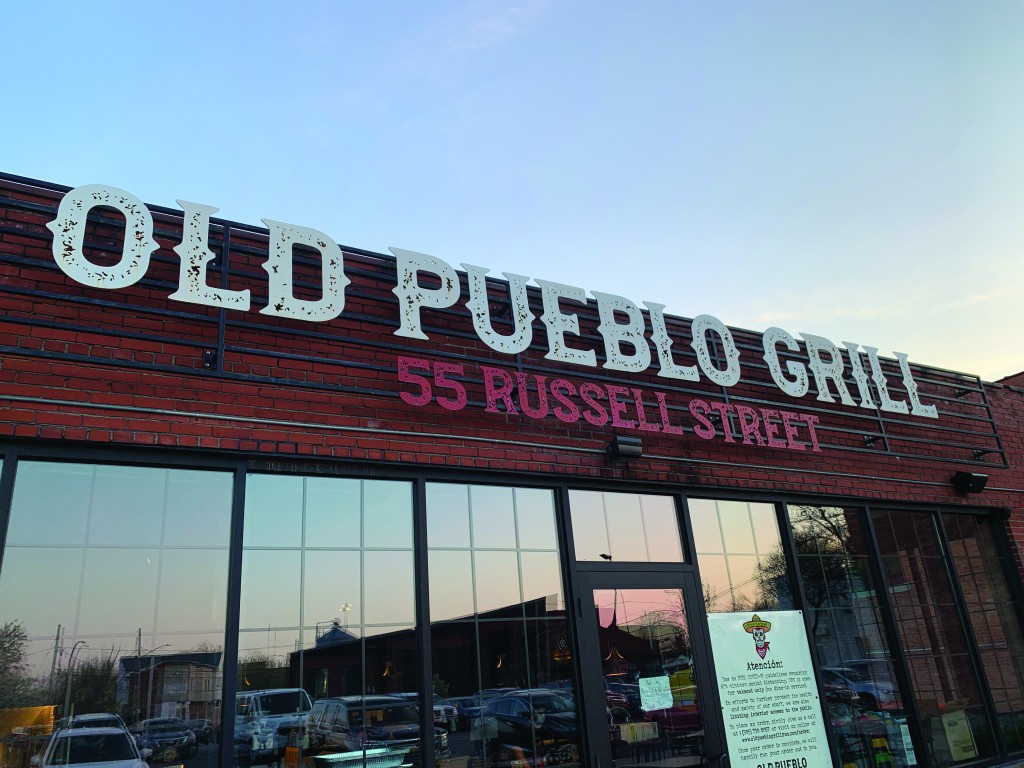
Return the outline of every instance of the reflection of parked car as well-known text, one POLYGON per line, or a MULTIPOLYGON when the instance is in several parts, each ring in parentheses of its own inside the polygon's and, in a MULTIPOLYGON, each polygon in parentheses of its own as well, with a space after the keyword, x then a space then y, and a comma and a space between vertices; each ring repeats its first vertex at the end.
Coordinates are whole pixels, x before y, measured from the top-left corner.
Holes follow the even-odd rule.
POLYGON ((644 719, 657 723, 661 734, 669 743, 677 747, 691 746, 700 741, 702 730, 702 724, 700 710, 696 702, 692 700, 685 700, 669 708, 649 710, 644 713, 644 719))
MULTIPOLYGON (((451 702, 444 700, 439 700, 435 696, 433 706, 433 718, 435 726, 441 727, 449 731, 457 731, 459 723, 459 715, 457 707, 451 702)), ((396 693, 391 695, 397 696, 419 704, 419 695, 416 693, 396 693)))
POLYGON ((136 723, 130 730, 140 750, 150 750, 152 754, 148 759, 154 762, 175 762, 180 759, 194 756, 198 750, 195 734, 188 728, 183 720, 176 718, 153 718, 136 723))
POLYGON ((195 719, 186 721, 187 726, 196 736, 198 742, 202 744, 207 744, 214 743, 217 739, 217 729, 214 727, 209 719, 195 719))
POLYGON ((561 691, 547 689, 525 689, 512 692, 494 699, 486 705, 471 729, 470 739, 480 742, 481 753, 501 765, 537 765, 553 766, 577 763, 579 759, 577 719, 572 700, 561 691))
POLYGON ((108 727, 119 728, 127 731, 127 727, 119 715, 110 713, 89 713, 85 714, 81 714, 60 720, 55 727, 55 730, 61 730, 69 728, 87 728, 108 727))
POLYGON ((236 695, 234 749, 236 759, 256 764, 277 762, 288 746, 295 744, 301 739, 312 704, 306 691, 300 688, 270 689, 241 692, 236 695))
POLYGON ((868 710, 889 710, 898 708, 898 702, 891 676, 884 679, 875 679, 866 674, 851 667, 821 667, 821 677, 826 689, 835 688, 846 688, 858 694, 860 706, 868 710))
POLYGON ((484 706, 490 701, 497 697, 497 694, 478 694, 470 696, 453 697, 445 700, 446 703, 455 707, 458 715, 458 724, 464 728, 469 728, 474 720, 478 718, 484 706))
MULTIPOLYGON (((415 703, 401 697, 385 695, 370 695, 365 697, 349 696, 319 699, 314 705, 307 722, 307 733, 310 751, 319 762, 329 762, 330 753, 377 749, 387 749, 405 752, 405 763, 420 765, 420 741, 419 708, 415 703)), ((448 734, 443 728, 434 728, 435 757, 440 758, 449 757, 448 734)))
POLYGON ((41 758, 37 757, 32 759, 32 765, 41 768, 87 764, 96 768, 146 768, 138 747, 127 731, 119 727, 84 727, 56 731, 41 758))

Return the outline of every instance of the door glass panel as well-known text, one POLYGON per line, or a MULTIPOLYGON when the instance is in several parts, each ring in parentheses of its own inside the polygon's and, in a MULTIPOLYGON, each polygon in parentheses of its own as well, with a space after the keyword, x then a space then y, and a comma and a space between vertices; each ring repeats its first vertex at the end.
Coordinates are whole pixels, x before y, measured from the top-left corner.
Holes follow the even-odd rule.
POLYGON ((615 766, 666 766, 702 764, 706 753, 699 698, 695 680, 690 632, 685 612, 682 591, 675 589, 600 589, 593 592, 609 726, 609 739, 615 766))

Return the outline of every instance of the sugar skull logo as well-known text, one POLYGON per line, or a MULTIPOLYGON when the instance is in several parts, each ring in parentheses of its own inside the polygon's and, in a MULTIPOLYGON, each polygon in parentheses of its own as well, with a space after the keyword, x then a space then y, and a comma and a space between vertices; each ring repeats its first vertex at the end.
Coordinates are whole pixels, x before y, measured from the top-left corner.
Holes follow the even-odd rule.
POLYGON ((769 643, 766 639, 766 634, 771 628, 771 623, 763 620, 755 613, 751 620, 743 623, 744 630, 752 635, 754 642, 756 651, 760 658, 764 660, 769 648, 769 643))

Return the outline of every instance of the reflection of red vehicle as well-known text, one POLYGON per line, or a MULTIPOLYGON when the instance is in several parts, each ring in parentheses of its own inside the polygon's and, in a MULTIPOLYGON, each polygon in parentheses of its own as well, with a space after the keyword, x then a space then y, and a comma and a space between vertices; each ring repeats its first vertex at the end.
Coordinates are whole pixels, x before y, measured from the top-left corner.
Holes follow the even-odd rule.
POLYGON ((658 723, 659 731, 670 741, 674 743, 690 739, 695 734, 701 731, 702 726, 699 708, 695 702, 688 702, 664 709, 652 710, 644 712, 644 719, 658 723))

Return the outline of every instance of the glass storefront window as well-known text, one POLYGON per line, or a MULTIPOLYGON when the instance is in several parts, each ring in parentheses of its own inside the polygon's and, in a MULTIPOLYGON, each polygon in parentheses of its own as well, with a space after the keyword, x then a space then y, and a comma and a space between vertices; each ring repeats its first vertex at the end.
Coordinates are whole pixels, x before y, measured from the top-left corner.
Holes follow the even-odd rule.
POLYGON ((705 607, 710 612, 724 612, 758 610, 784 610, 793 608, 788 566, 782 547, 774 506, 769 504, 722 500, 690 499, 688 503, 694 539, 694 546, 701 575, 705 607))
POLYGON ((307 760, 318 755, 388 750, 407 761, 417 758, 421 748, 416 699, 419 660, 415 639, 415 586, 411 482, 254 474, 247 477, 246 492, 234 754, 239 765, 307 760))
POLYGON ((995 544, 991 521, 974 516, 943 515, 952 559, 998 717, 998 724, 1008 751, 1012 753, 1024 751, 1024 645, 1019 614, 1010 597, 1006 576, 1008 563, 995 544))
POLYGON ((917 512, 873 510, 872 517, 898 629, 922 725, 930 765, 945 766, 972 759, 993 757, 996 753, 992 724, 986 714, 978 677, 969 653, 966 639, 958 618, 958 609, 933 515, 917 512))
POLYGON ((611 560, 618 563, 629 562, 684 562, 675 502, 672 497, 623 493, 571 490, 570 495, 570 509, 576 560, 581 561, 611 560))
POLYGON ((873 743, 883 737, 893 762, 897 766, 913 765, 915 760, 907 726, 903 697, 897 685, 882 621, 876 587, 870 574, 860 509, 809 505, 792 505, 787 508, 806 607, 811 613, 811 637, 817 649, 821 678, 840 764, 867 768, 874 766, 873 743))
POLYGON ((17 467, 0 588, 0 631, 6 658, 0 660, 0 765, 25 765, 46 746, 51 732, 62 727, 122 723, 153 762, 176 762, 194 768, 215 763, 217 735, 221 722, 222 649, 225 620, 232 475, 226 472, 123 466, 23 461, 17 467))
POLYGON ((438 766, 577 765, 581 753, 576 704, 577 700, 557 543, 553 492, 547 490, 438 483, 428 483, 427 492, 431 629, 435 724, 446 733, 446 752, 438 752, 438 766))

